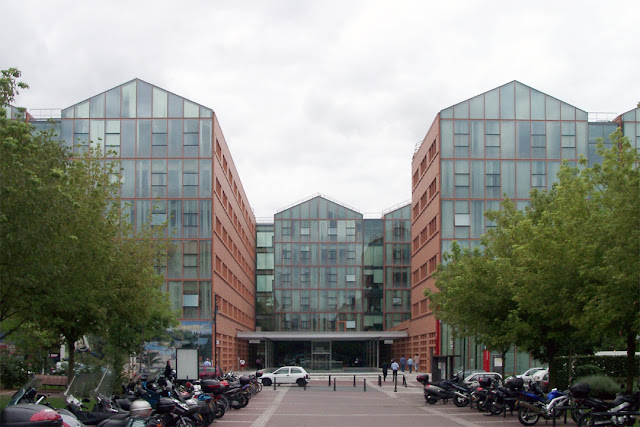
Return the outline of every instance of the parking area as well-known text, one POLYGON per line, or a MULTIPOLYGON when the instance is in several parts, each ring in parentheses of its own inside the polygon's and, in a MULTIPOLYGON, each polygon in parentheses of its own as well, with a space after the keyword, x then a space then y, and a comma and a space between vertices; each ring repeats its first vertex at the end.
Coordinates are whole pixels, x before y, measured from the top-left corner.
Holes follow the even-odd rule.
POLYGON ((338 380, 334 392, 333 385, 329 386, 327 380, 313 379, 306 389, 296 386, 264 387, 262 391, 252 398, 248 406, 240 410, 229 410, 222 419, 216 421, 218 426, 246 425, 254 427, 269 426, 346 426, 350 427, 401 426, 520 426, 516 416, 489 416, 469 408, 457 408, 453 403, 430 405, 426 403, 422 393, 422 386, 410 382, 407 388, 398 383, 398 391, 394 393, 394 386, 389 380, 379 388, 376 381, 368 381, 365 393, 363 379, 358 379, 354 388, 352 379, 343 378, 338 380))

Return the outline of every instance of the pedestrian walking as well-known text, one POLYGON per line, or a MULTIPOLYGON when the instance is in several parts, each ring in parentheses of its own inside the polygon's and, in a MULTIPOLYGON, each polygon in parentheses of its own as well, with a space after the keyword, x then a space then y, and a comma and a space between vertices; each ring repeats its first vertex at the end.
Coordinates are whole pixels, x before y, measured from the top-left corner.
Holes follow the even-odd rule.
POLYGON ((173 373, 173 368, 172 368, 170 360, 167 360, 164 373, 165 377, 169 378, 172 377, 173 373))
POLYGON ((262 369, 262 362, 260 358, 257 358, 255 363, 256 365, 256 370, 258 371, 262 369))
POLYGON ((399 361, 400 368, 403 373, 405 370, 406 362, 406 358, 403 356, 402 355, 399 361))
POLYGON ((239 363, 240 365, 240 369, 243 370, 244 370, 245 366, 245 362, 246 363, 244 359, 240 359, 239 363))
POLYGON ((397 381, 397 377, 399 366, 399 364, 394 360, 396 359, 392 359, 391 367, 392 371, 392 380, 397 381))
POLYGON ((414 368, 416 372, 418 372, 419 366, 419 361, 420 359, 418 354, 415 354, 414 359, 414 368))
POLYGON ((206 367, 212 366, 212 364, 209 358, 208 358, 204 361, 203 366, 208 366, 206 367))
POLYGON ((386 378, 388 374, 388 371, 389 365, 386 361, 384 362, 383 362, 381 367, 382 367, 383 380, 386 382, 386 378))
POLYGON ((409 357, 409 358, 406 363, 409 370, 409 373, 412 373, 414 362, 413 358, 409 357))

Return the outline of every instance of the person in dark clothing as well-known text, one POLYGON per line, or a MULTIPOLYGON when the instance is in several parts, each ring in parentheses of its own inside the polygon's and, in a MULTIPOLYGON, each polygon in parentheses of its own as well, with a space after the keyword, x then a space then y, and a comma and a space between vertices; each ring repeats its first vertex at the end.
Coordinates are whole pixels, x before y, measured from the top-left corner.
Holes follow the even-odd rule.
POLYGON ((256 362, 256 370, 258 370, 258 371, 262 369, 262 362, 260 358, 257 358, 255 364, 256 362))
POLYGON ((170 360, 167 360, 167 361, 164 373, 165 377, 169 378, 170 377, 173 375, 173 369, 171 365, 170 360))
POLYGON ((387 362, 383 362, 381 367, 382 367, 383 380, 386 382, 386 378, 388 374, 388 371, 389 365, 387 362))

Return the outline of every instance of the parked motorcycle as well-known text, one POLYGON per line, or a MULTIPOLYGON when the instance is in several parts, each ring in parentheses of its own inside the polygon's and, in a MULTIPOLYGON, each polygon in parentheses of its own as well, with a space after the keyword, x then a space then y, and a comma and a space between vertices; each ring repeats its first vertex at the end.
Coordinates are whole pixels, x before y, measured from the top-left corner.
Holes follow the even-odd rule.
POLYGON ((61 415, 51 407, 38 403, 37 390, 40 386, 40 381, 35 378, 28 382, 15 392, 8 404, 0 413, 0 425, 8 427, 61 427, 64 423, 61 415))
POLYGON ((574 397, 577 406, 581 409, 582 413, 577 422, 578 426, 627 426, 634 425, 640 413, 640 390, 633 393, 619 393, 613 401, 609 402, 590 397, 589 396, 591 390, 589 384, 585 383, 578 383, 571 387, 571 392, 574 397))
MULTIPOLYGON (((561 417, 564 410, 570 407, 575 407, 575 403, 572 396, 568 391, 564 392, 554 389, 545 396, 540 390, 537 383, 532 383, 529 392, 524 393, 518 404, 518 418, 521 424, 528 426, 536 425, 540 418, 547 420, 561 417)), ((575 422, 577 419, 576 415, 573 414, 575 422)))
POLYGON ((425 400, 430 404, 434 404, 441 400, 445 403, 451 398, 457 407, 463 407, 469 404, 470 391, 457 375, 451 380, 444 380, 437 383, 432 383, 428 382, 428 377, 425 382, 424 391, 425 400))

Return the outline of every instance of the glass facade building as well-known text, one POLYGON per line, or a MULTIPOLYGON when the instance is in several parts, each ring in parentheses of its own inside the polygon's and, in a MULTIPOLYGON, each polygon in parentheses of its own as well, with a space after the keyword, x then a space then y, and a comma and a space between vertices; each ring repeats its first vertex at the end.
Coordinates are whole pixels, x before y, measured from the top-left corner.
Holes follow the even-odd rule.
POLYGON ((257 324, 263 332, 292 332, 300 343, 294 344, 290 338, 275 343, 272 351, 265 347, 268 358, 270 353, 293 360, 301 358, 315 367, 350 366, 357 356, 362 367, 377 364, 377 344, 364 337, 343 343, 313 340, 313 333, 334 333, 382 331, 408 319, 410 315, 410 206, 406 205, 388 212, 379 219, 364 219, 363 215, 355 210, 321 196, 316 196, 275 214, 273 224, 259 224, 257 230, 257 324))
MULTIPOLYGON (((167 224, 166 232, 174 247, 166 264, 155 267, 166 278, 165 289, 181 321, 180 334, 173 339, 172 347, 199 347, 201 358, 219 358, 220 365, 228 369, 233 367, 237 357, 248 357, 245 341, 236 342, 236 330, 254 330, 255 258, 255 221, 213 110, 140 80, 135 79, 62 110, 61 118, 53 121, 31 120, 37 130, 53 129, 77 157, 93 146, 106 162, 119 162, 120 173, 112 178, 121 182, 120 195, 126 217, 134 227, 140 227, 146 222, 156 225, 167 224), (212 339, 214 295, 219 303, 218 328, 219 353, 214 356, 212 339)), ((164 348, 166 354, 172 354, 174 349, 164 348)))
MULTIPOLYGON (((492 368, 492 359, 483 360, 481 346, 469 341, 454 340, 447 329, 435 319, 422 292, 426 286, 435 290, 432 275, 444 252, 449 252, 454 240, 463 247, 472 248, 480 245, 480 237, 493 225, 484 218, 484 211, 498 209, 505 196, 514 201, 520 210, 530 204, 530 191, 534 189, 546 190, 551 188, 563 161, 575 165, 581 156, 587 158, 590 165, 600 161, 596 153, 596 140, 601 137, 608 143, 608 137, 619 125, 638 147, 637 109, 624 114, 614 121, 590 122, 587 112, 518 82, 514 81, 440 111, 414 156, 412 166, 412 266, 413 292, 412 323, 407 344, 411 351, 429 360, 434 356, 461 355, 464 349, 467 367, 492 368)), ((506 372, 519 371, 530 363, 528 356, 513 351, 505 362, 506 372)))
MULTIPOLYGON (((165 289, 181 320, 181 335, 174 346, 198 346, 202 357, 217 358, 224 369, 234 368, 240 358, 251 361, 260 356, 267 365, 298 362, 311 369, 342 369, 346 367, 378 366, 381 359, 418 354, 424 371, 436 371, 448 356, 462 357, 467 367, 493 369, 493 355, 487 355, 479 342, 458 340, 436 319, 422 291, 435 286, 433 276, 443 252, 449 251, 453 241, 472 249, 491 225, 484 217, 484 211, 498 209, 505 194, 522 209, 528 206, 531 189, 550 189, 564 160, 574 165, 583 155, 591 166, 600 161, 595 144, 620 127, 636 148, 640 147, 640 109, 635 108, 611 120, 598 120, 583 110, 519 82, 513 81, 439 111, 412 159, 411 203, 392 209, 373 219, 343 204, 318 195, 275 213, 272 222, 257 224, 214 111, 137 78, 64 109, 52 122, 31 111, 25 115, 37 130, 50 130, 78 156, 94 145, 107 162, 118 162, 122 205, 132 226, 168 223, 167 235, 177 247, 166 264, 156 267, 166 277, 165 289), (217 346, 212 336, 214 316, 217 321, 217 346)), ((521 371, 532 362, 514 349, 504 362, 507 371, 521 371)), ((6 109, 12 118, 21 114, 14 106, 6 109)))

